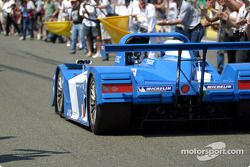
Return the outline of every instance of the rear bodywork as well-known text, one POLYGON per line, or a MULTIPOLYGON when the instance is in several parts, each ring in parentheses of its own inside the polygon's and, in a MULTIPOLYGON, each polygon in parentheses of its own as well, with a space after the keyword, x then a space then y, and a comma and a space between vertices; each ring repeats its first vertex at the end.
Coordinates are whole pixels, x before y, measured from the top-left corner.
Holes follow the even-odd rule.
POLYGON ((190 43, 186 37, 177 33, 169 33, 163 34, 153 33, 151 34, 130 34, 124 37, 118 45, 109 45, 105 46, 105 52, 116 52, 116 58, 113 66, 94 66, 86 64, 63 64, 58 66, 55 71, 53 84, 52 105, 56 104, 55 95, 55 91, 57 88, 57 78, 59 71, 62 75, 63 82, 64 106, 64 117, 78 122, 89 127, 88 105, 87 101, 89 94, 89 81, 91 77, 95 79, 96 97, 96 102, 102 114, 103 121, 101 126, 109 128, 122 127, 127 127, 132 123, 141 126, 146 122, 159 122, 189 120, 206 120, 223 119, 246 118, 250 118, 250 110, 248 106, 250 98, 250 63, 232 64, 227 64, 220 76, 215 68, 206 58, 208 50, 250 49, 250 42, 234 43, 190 43), (173 37, 184 43, 174 43, 152 44, 141 42, 133 42, 144 38, 161 37, 173 37), (154 51, 162 53, 160 57, 152 59, 146 58, 139 62, 136 62, 135 57, 136 53, 143 52, 150 52, 154 51), (193 50, 202 50, 202 57, 196 59, 193 55, 193 50))

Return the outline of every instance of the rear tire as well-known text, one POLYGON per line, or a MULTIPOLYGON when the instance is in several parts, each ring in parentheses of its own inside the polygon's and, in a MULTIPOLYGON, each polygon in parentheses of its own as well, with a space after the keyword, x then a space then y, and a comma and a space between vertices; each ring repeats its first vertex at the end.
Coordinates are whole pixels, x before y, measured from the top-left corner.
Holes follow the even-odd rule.
POLYGON ((61 72, 59 71, 57 75, 56 89, 55 100, 56 104, 55 102, 55 112, 61 116, 62 118, 64 114, 64 97, 63 93, 62 78, 61 72))
POLYGON ((97 112, 98 112, 98 108, 96 102, 96 93, 95 82, 93 77, 90 78, 89 87, 89 92, 87 101, 88 105, 88 115, 90 127, 93 133, 95 134, 99 134, 101 131, 100 132, 100 127, 98 127, 98 123, 97 120, 100 120, 99 116, 97 112))
POLYGON ((119 132, 122 130, 128 130, 130 123, 130 118, 131 104, 129 103, 106 103, 99 105, 97 103, 96 98, 97 100, 96 88, 95 84, 94 77, 90 77, 88 89, 89 91, 87 99, 88 113, 89 122, 90 126, 91 129, 94 134, 101 134, 115 132, 119 132))

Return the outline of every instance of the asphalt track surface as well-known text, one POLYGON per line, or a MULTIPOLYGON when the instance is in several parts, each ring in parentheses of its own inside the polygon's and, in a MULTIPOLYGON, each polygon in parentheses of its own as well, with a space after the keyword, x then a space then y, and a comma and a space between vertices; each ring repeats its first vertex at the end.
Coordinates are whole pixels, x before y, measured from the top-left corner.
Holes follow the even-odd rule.
MULTIPOLYGON (((117 134, 101 136, 96 136, 87 129, 80 125, 63 119, 54 113, 54 108, 50 107, 52 77, 56 65, 66 62, 73 62, 77 59, 84 58, 82 53, 79 50, 76 55, 72 55, 68 54, 68 48, 63 44, 55 44, 38 41, 19 41, 17 37, 5 37, 0 34, 0 167, 90 167, 145 167, 192 166, 216 166, 220 167, 227 166, 248 167, 250 164, 250 135, 249 131, 244 131, 232 130, 225 128, 217 128, 207 129, 206 126, 187 128, 181 125, 179 129, 174 128, 159 130, 134 130, 121 134, 117 134), (224 142, 226 145, 226 149, 244 149, 244 155, 220 155, 213 159, 208 161, 199 161, 195 155, 185 155, 181 154, 181 149, 202 149, 206 146, 215 142, 224 142)), ((99 59, 93 61, 94 65, 104 64, 99 59)), ((105 62, 106 66, 112 62, 105 62)), ((209 57, 214 62, 214 57, 209 57)))

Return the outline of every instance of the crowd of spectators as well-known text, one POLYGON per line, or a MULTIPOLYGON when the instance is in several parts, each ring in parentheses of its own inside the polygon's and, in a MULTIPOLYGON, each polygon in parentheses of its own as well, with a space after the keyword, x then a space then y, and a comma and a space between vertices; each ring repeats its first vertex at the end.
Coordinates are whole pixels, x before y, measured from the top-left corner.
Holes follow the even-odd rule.
MULTIPOLYGON (((250 4, 249 0, 207 0, 206 5, 207 7, 200 6, 202 15, 205 15, 206 21, 204 25, 208 26, 212 26, 214 29, 218 31, 218 42, 232 42, 245 41, 249 41, 250 37, 250 18, 249 11, 250 4), (210 16, 207 12, 206 8, 212 9, 211 10, 210 16)), ((241 50, 237 51, 233 50, 228 50, 230 51, 226 51, 228 58, 228 63, 237 63, 248 62, 250 61, 249 54, 249 50, 241 50)), ((224 65, 224 57, 225 51, 217 51, 217 64, 218 72, 221 73, 223 69, 224 65)))
MULTIPOLYGON (((67 43, 71 54, 75 54, 78 49, 82 49, 84 56, 96 58, 101 57, 100 50, 101 43, 111 43, 111 38, 100 23, 97 18, 107 17, 117 15, 130 15, 129 32, 171 32, 176 31, 185 35, 193 42, 200 42, 205 33, 205 28, 210 26, 218 32, 218 41, 248 41, 249 37, 250 21, 249 16, 250 4, 249 0, 193 0, 189 1, 181 0, 0 0, 0 32, 7 36, 11 34, 18 35, 20 40, 26 40, 27 38, 41 40, 48 42, 54 42, 67 43), (44 26, 45 21, 72 21, 71 37, 64 37, 48 32, 44 26), (205 21, 201 20, 203 16, 205 21)), ((249 51, 230 51, 226 52, 220 51, 217 53, 218 67, 218 71, 221 72, 224 64, 224 54, 227 53, 229 63, 242 62, 250 62, 248 55, 249 51)), ((104 60, 107 60, 107 56, 104 60)))

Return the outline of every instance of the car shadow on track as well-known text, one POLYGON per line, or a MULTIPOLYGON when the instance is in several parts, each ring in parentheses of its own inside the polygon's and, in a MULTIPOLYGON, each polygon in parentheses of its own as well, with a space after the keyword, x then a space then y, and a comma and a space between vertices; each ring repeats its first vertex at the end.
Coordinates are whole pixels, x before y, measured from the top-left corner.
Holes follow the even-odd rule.
POLYGON ((184 136, 197 136, 218 135, 235 135, 250 134, 250 130, 249 126, 245 126, 245 124, 240 125, 236 126, 231 124, 231 122, 224 121, 214 122, 204 122, 200 121, 202 122, 178 122, 167 124, 166 124, 162 127, 155 125, 147 125, 145 128, 141 129, 141 135, 145 137, 159 137, 166 136, 164 137, 184 136))
MULTIPOLYGON (((245 124, 243 124, 239 126, 234 126, 231 122, 223 121, 209 122, 203 121, 197 122, 174 122, 162 124, 148 124, 140 128, 134 127, 131 128, 127 130, 119 131, 111 131, 104 134, 100 134, 103 136, 134 136, 155 137, 163 137, 184 136, 196 136, 217 135, 234 135, 250 134, 250 129, 249 125, 245 124)), ((90 128, 70 120, 67 121, 69 122, 91 133, 91 132, 90 128)))
POLYGON ((54 151, 39 150, 31 149, 16 149, 11 151, 15 152, 11 154, 0 154, 0 164, 1 164, 14 161, 32 160, 33 160, 37 159, 35 158, 48 157, 53 155, 66 154, 70 153, 71 152, 67 152, 63 151, 64 152, 54 151))
POLYGON ((3 140, 17 138, 14 136, 0 136, 0 140, 3 140))

